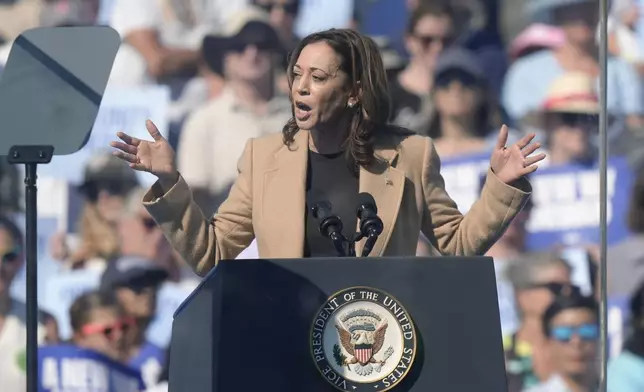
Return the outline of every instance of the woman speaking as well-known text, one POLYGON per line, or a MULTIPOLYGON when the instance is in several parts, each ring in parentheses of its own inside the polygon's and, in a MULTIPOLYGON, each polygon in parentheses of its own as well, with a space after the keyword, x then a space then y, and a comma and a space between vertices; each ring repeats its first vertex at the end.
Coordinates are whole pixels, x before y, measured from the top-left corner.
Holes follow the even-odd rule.
MULTIPOLYGON (((431 139, 387 124, 390 108, 385 71, 377 46, 372 40, 351 29, 334 29, 308 35, 292 53, 287 70, 293 115, 280 133, 249 140, 238 164, 238 176, 227 198, 213 217, 208 220, 193 201, 191 191, 174 164, 174 151, 152 122, 145 124, 153 141, 140 140, 122 133, 116 134, 123 142, 112 142, 116 155, 129 163, 131 168, 152 173, 159 179, 144 197, 144 205, 162 229, 173 246, 202 277, 222 259, 233 259, 256 238, 261 258, 290 258, 332 256, 337 254, 331 241, 320 234, 319 226, 307 204, 314 198, 327 201, 346 229, 357 228, 356 208, 363 192, 372 194, 384 227, 369 256, 415 256, 419 232, 423 232, 437 250, 446 255, 480 255, 485 253, 501 235, 529 198, 531 188, 524 176, 535 171, 545 154, 530 155, 540 147, 530 134, 512 146, 506 146, 508 130, 502 127, 492 156, 485 186, 479 199, 464 217, 446 192, 440 172, 440 162, 431 139)), ((355 245, 358 255, 364 244, 364 239, 355 245)))

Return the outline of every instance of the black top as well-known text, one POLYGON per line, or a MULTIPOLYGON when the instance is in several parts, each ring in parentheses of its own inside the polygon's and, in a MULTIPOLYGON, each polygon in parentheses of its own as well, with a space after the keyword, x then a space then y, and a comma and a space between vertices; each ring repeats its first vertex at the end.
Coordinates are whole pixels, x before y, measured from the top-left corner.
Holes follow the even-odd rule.
POLYGON ((331 203, 332 209, 332 214, 338 216, 343 223, 343 235, 350 237, 355 233, 357 222, 357 210, 359 187, 359 177, 350 169, 343 152, 327 155, 320 154, 309 151, 306 188, 307 196, 304 257, 333 257, 338 256, 331 240, 322 236, 319 230, 319 221, 313 218, 309 202, 327 201, 331 203))

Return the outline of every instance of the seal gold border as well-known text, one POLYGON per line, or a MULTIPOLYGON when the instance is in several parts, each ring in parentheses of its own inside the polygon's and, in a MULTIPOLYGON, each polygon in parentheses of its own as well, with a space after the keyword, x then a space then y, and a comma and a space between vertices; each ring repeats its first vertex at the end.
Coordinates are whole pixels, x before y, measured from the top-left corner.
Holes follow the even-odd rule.
MULTIPOLYGON (((393 374, 393 371, 382 377, 379 381, 375 382, 362 383, 350 380, 333 371, 335 375, 347 384, 352 384, 352 388, 343 388, 339 385, 328 378, 319 364, 315 354, 314 335, 316 322, 329 306, 329 303, 341 296, 348 293, 364 290, 379 294, 389 298, 396 303, 406 317, 411 327, 413 334, 410 345, 412 350, 411 359, 402 375, 397 376, 397 379, 388 386, 384 385, 376 390, 381 392, 388 391, 396 387, 409 373, 413 367, 417 352, 417 330, 410 314, 404 306, 397 298, 385 291, 376 288, 365 286, 354 286, 339 290, 330 295, 324 303, 316 312, 308 334, 311 357, 315 366, 319 373, 325 381, 336 389, 343 391, 352 390, 358 392, 362 389, 361 386, 369 386, 369 390, 374 391, 372 385, 381 382, 393 374)), ((387 310, 401 326, 398 315, 385 305, 377 301, 361 298, 357 298, 346 301, 343 297, 343 302, 339 305, 331 312, 326 311, 329 319, 340 310, 347 305, 357 302, 370 302, 379 305, 387 310)), ((325 360, 328 364, 327 354, 324 352, 325 360)), ((324 341, 322 336, 321 344, 324 348, 324 341)), ((326 324, 322 329, 326 329, 326 324)), ((406 341, 403 337, 403 343, 406 341)))

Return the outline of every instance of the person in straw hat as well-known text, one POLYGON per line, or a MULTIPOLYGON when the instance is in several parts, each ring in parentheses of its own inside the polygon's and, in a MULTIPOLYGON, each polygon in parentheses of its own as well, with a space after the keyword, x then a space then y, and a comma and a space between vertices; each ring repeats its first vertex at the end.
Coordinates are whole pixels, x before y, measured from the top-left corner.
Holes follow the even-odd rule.
POLYGON ((594 162, 595 154, 591 147, 592 134, 597 131, 599 107, 598 97, 595 88, 595 82, 593 77, 587 74, 578 72, 571 72, 563 75, 554 81, 551 85, 542 106, 541 120, 543 129, 546 133, 546 145, 549 152, 548 156, 550 165, 560 165, 576 163, 589 164, 594 162))

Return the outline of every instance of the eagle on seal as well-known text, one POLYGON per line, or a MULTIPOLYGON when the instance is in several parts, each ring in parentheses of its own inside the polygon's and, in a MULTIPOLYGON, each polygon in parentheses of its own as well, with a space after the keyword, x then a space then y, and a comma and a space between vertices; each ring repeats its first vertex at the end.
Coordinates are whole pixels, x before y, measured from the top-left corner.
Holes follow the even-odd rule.
POLYGON ((353 364, 359 364, 362 366, 372 363, 382 363, 382 361, 377 361, 373 356, 381 350, 383 345, 388 324, 386 320, 380 320, 380 317, 365 317, 349 317, 344 320, 337 320, 335 326, 338 332, 340 341, 343 347, 350 356, 344 360, 344 364, 348 367, 353 364))

